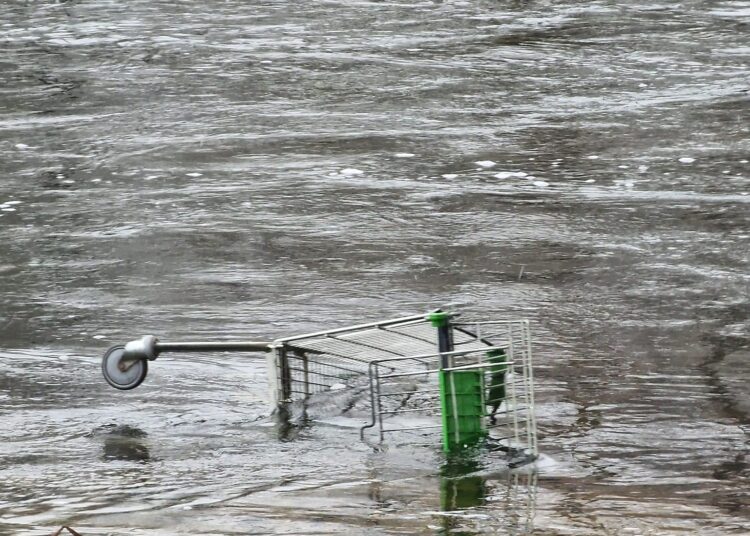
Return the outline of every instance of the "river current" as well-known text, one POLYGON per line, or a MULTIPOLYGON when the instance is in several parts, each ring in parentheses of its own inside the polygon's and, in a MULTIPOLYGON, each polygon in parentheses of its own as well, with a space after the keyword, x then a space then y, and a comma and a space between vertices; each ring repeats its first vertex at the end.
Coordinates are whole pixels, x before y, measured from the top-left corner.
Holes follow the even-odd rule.
POLYGON ((750 524, 750 1, 391 1, 99 0, 37 1, 5 0, 0 12, 0 535, 43 535, 66 523, 85 535, 252 534, 492 534, 607 535, 748 534, 750 524), (510 473, 492 454, 448 462, 438 447, 396 439, 382 445, 358 439, 361 420, 335 410, 292 428, 270 419, 264 358, 223 354, 159 358, 141 388, 116 392, 100 376, 100 358, 106 348, 149 333, 175 339, 268 339, 428 311, 438 306, 481 319, 526 317, 532 322, 541 459, 536 467, 510 473))

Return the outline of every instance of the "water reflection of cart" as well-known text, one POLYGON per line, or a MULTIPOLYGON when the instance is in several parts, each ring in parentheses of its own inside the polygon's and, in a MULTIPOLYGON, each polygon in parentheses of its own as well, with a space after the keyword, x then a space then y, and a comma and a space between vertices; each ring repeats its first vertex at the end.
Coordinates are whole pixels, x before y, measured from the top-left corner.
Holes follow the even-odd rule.
POLYGON ((149 362, 166 352, 266 352, 271 400, 275 407, 287 408, 305 404, 317 397, 348 388, 364 388, 369 394, 370 421, 361 428, 362 436, 374 428, 382 441, 387 434, 399 432, 428 436, 441 430, 444 450, 453 452, 487 441, 508 454, 512 465, 535 459, 537 452, 530 332, 527 320, 465 321, 454 315, 438 311, 426 315, 412 316, 279 339, 269 342, 232 341, 222 342, 163 342, 152 335, 111 349, 104 356, 102 367, 105 378, 114 387, 125 390, 137 387, 146 377, 149 362))

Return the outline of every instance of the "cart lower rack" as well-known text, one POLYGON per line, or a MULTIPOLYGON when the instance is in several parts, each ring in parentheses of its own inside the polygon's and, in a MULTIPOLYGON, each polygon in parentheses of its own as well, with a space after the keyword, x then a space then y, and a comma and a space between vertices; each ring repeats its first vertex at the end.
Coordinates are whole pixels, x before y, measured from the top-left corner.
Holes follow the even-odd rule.
POLYGON ((429 436, 441 430, 444 451, 453 452, 489 439, 503 450, 534 460, 537 449, 530 329, 527 320, 459 321, 456 315, 438 311, 425 315, 417 315, 279 339, 271 342, 161 342, 153 335, 108 350, 101 365, 107 382, 119 389, 132 389, 142 382, 147 372, 147 363, 165 352, 196 352, 221 351, 266 352, 271 400, 274 406, 305 404, 328 393, 348 388, 364 389, 369 395, 370 420, 361 429, 362 436, 375 429, 382 441, 388 433, 403 432, 429 436))

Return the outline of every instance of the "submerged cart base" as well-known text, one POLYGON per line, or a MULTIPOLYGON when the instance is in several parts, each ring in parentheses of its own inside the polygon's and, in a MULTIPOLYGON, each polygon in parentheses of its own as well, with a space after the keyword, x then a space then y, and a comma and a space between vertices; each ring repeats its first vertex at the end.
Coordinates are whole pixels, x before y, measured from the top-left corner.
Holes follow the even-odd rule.
POLYGON ((360 430, 363 436, 374 429, 382 441, 388 433, 409 432, 429 436, 441 432, 445 452, 454 452, 489 440, 495 449, 510 453, 513 459, 535 459, 537 451, 530 331, 527 320, 461 321, 454 315, 437 311, 429 314, 407 317, 263 342, 199 342, 163 343, 151 336, 108 350, 102 365, 106 381, 120 389, 133 389, 146 377, 147 361, 154 360, 163 352, 220 351, 266 351, 271 398, 275 407, 306 402, 331 392, 351 388, 364 388, 369 394, 371 420, 360 430))

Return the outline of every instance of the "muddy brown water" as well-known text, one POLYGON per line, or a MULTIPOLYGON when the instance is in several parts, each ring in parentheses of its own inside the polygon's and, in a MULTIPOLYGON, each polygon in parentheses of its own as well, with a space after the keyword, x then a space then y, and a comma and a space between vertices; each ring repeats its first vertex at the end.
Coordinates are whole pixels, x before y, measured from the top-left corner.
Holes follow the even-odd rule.
POLYGON ((0 534, 37 536, 67 523, 84 534, 538 534, 593 535, 747 534, 750 530, 749 382, 750 291, 750 1, 621 2, 389 1, 39 1, 8 0, 0 12, 0 534), (281 427, 269 418, 264 362, 251 356, 213 355, 157 360, 143 386, 129 393, 115 392, 101 378, 98 360, 106 347, 148 333, 178 338, 271 338, 425 311, 438 305, 481 318, 526 317, 534 324, 541 459, 537 469, 509 475, 502 461, 487 453, 451 462, 434 447, 398 438, 382 446, 358 440, 361 415, 344 415, 335 405, 313 422, 281 427))

